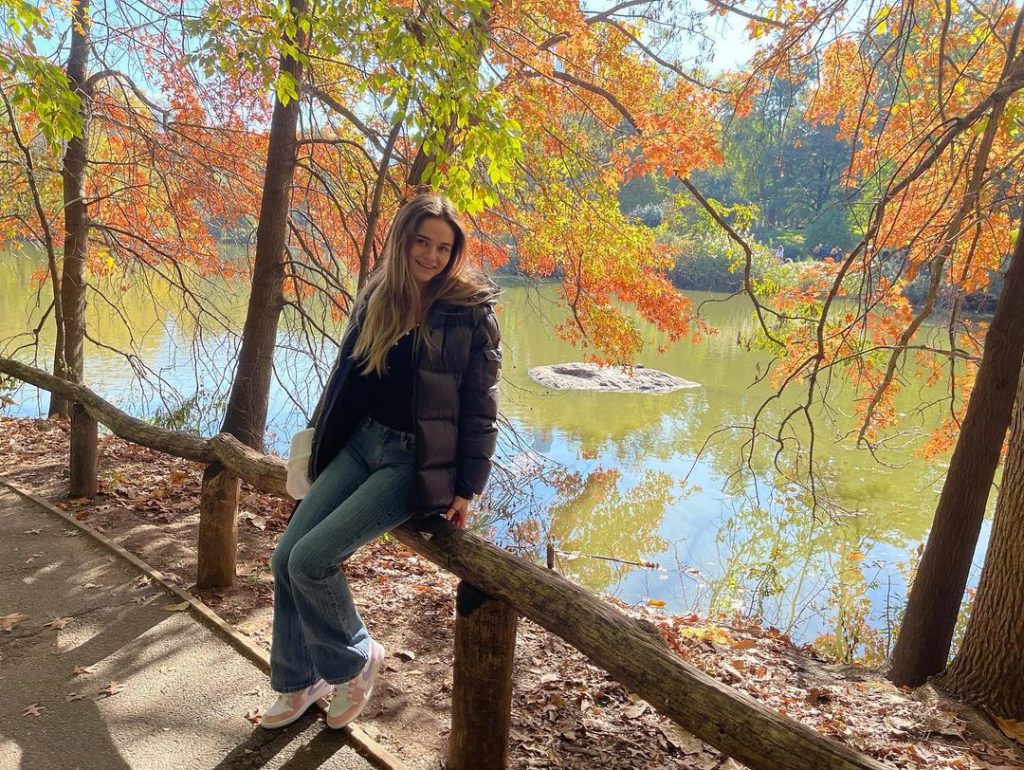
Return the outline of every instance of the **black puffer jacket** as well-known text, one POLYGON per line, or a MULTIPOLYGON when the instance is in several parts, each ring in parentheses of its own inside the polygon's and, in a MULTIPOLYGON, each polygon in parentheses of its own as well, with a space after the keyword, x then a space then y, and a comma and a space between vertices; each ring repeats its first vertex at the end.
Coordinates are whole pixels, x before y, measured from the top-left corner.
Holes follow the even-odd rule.
MULTIPOLYGON (((484 491, 496 442, 497 384, 501 363, 500 336, 492 302, 473 306, 437 305, 431 312, 427 324, 437 348, 415 346, 413 403, 415 423, 416 488, 409 502, 414 514, 425 515, 446 511, 456 494, 467 498, 484 491)), ((340 353, 314 419, 315 430, 308 477, 314 481, 344 446, 367 411, 362 389, 354 386, 354 378, 359 376, 352 354, 360 326, 354 313, 341 343, 340 353)))

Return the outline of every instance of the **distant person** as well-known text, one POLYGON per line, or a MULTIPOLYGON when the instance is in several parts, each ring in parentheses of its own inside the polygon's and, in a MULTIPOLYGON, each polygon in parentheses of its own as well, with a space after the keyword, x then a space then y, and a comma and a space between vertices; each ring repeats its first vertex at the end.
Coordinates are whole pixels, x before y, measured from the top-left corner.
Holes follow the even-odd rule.
POLYGON ((493 302, 498 290, 468 263, 466 230, 449 199, 436 195, 419 195, 404 205, 391 224, 379 261, 354 305, 338 358, 313 419, 314 428, 296 435, 289 460, 288 491, 300 501, 271 558, 275 589, 270 681, 279 696, 260 719, 264 728, 279 728, 294 722, 318 699, 333 694, 326 720, 330 728, 342 728, 359 716, 369 699, 386 650, 369 634, 356 609, 341 564, 362 546, 416 516, 443 515, 456 527, 466 527, 471 499, 482 492, 489 476, 496 438, 497 386, 501 356, 493 302))
POLYGON ((784 261, 785 257, 785 250, 784 246, 780 244, 776 247, 775 254, 776 259, 780 261, 784 261))

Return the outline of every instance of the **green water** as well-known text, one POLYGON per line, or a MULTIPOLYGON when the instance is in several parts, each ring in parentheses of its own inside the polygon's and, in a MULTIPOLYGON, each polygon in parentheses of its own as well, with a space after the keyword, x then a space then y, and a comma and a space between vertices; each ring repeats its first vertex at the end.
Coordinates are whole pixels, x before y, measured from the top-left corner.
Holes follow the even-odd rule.
MULTIPOLYGON (((841 437, 854 426, 848 397, 837 383, 832 394, 837 411, 815 415, 820 480, 840 515, 812 511, 808 496, 771 468, 772 446, 764 440, 755 444, 751 470, 742 463, 750 430, 721 428, 746 425, 771 391, 767 384, 752 384, 767 355, 739 344, 754 328, 748 302, 741 298, 705 304, 701 315, 720 332, 696 345, 685 341, 658 355, 658 334, 647 329, 648 349, 637 362, 699 383, 701 387, 662 395, 551 391, 533 383, 526 373, 533 366, 581 359, 581 354, 551 331, 564 317, 553 286, 505 288, 500 307, 504 360, 501 394, 504 425, 494 484, 494 501, 507 515, 490 528, 491 537, 512 545, 553 543, 560 551, 558 570, 587 587, 633 601, 663 601, 673 611, 737 610, 756 613, 805 642, 836 629, 839 612, 850 613, 862 595, 870 602, 866 620, 877 629, 889 623, 905 591, 900 565, 927 534, 946 460, 926 462, 913 451, 940 416, 938 406, 907 422, 907 436, 876 460, 841 437), (640 567, 627 562, 654 562, 660 568, 640 567)), ((138 384, 126 356, 87 343, 86 380, 91 387, 133 414, 148 416, 181 403, 170 390, 198 398, 197 430, 216 430, 218 401, 226 392, 245 308, 245 288, 212 283, 202 290, 220 308, 224 329, 210 322, 202 334, 173 291, 157 287, 152 294, 110 280, 101 285, 122 306, 123 320, 95 297, 89 307, 89 333, 116 349, 133 348, 160 386, 138 384)), ((310 358, 295 351, 297 336, 282 333, 268 427, 268 443, 281 452, 289 433, 305 419, 295 401, 307 409, 320 391, 310 358)), ((6 356, 30 338, 16 336, 38 324, 41 313, 30 285, 34 262, 9 255, 0 258, 0 347, 6 356)), ((47 402, 31 388, 21 388, 7 413, 33 415, 47 402)), ((53 331, 43 324, 37 364, 51 368, 53 331)), ((936 397, 934 392, 914 391, 899 404, 906 413, 936 397)), ((775 425, 787 406, 784 402, 765 411, 766 427, 775 425)), ((27 362, 33 356, 27 347, 16 354, 27 362)), ((321 368, 330 366, 329 354, 321 354, 321 368)), ((981 555, 987 542, 987 529, 978 548, 981 555)), ((713 297, 692 293, 695 301, 713 297)))

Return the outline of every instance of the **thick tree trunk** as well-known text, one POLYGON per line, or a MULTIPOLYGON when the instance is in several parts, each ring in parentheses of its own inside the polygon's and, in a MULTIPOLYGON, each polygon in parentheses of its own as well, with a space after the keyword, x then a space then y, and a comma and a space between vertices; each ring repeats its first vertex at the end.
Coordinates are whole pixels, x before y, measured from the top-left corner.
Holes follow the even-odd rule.
MULTIPOLYGON (((63 360, 55 354, 55 371, 64 378, 77 383, 83 382, 86 293, 86 268, 88 224, 83 195, 88 149, 88 119, 91 96, 86 85, 89 50, 89 0, 80 0, 75 9, 72 26, 71 45, 66 71, 70 88, 81 97, 83 122, 81 135, 68 140, 62 168, 65 231, 62 279, 60 283, 61 303, 63 310, 63 360)), ((71 408, 72 427, 71 442, 72 496, 92 496, 96 489, 96 465, 97 443, 96 424, 82 408, 71 408)), ((51 403, 51 412, 66 413, 67 405, 51 403)))
MULTIPOLYGON (((262 447, 279 319, 283 306, 284 254, 290 206, 290 197, 297 157, 297 128, 300 106, 298 98, 285 104, 279 99, 275 102, 268 142, 268 152, 257 234, 252 284, 237 366, 221 432, 232 434, 248 446, 258 450, 262 447)), ((236 509, 238 478, 230 470, 212 466, 204 475, 201 518, 217 517, 217 521, 201 522, 198 547, 200 564, 218 564, 217 576, 200 571, 198 587, 213 587, 206 580, 216 579, 219 587, 231 585, 236 559, 234 539, 219 537, 208 539, 201 535, 205 532, 218 533, 233 530, 236 509)), ((301 85, 302 65, 296 60, 282 55, 279 68, 301 85)), ((290 9, 295 16, 306 12, 306 0, 291 0, 290 9)), ((300 32, 296 43, 301 50, 306 46, 305 35, 300 32)))
POLYGON ((986 336, 982 360, 941 493, 932 527, 910 594, 907 609, 894 650, 889 678, 898 684, 916 686, 945 669, 950 646, 987 503, 1010 418, 1024 350, 1024 226, 1022 222, 995 314, 986 336))
MULTIPOLYGON (((251 447, 258 449, 262 446, 278 324, 283 305, 284 251, 287 231, 291 190, 297 156, 296 134, 300 103, 297 98, 285 104, 278 99, 275 103, 269 135, 268 152, 257 232, 252 284, 237 367, 227 407, 222 430, 232 434, 251 447)), ((280 70, 289 74, 298 83, 302 82, 302 64, 290 58, 281 57, 280 70)), ((298 14, 306 11, 306 0, 294 0, 290 4, 293 13, 298 14)), ((296 44, 303 48, 306 41, 299 39, 296 44)))
POLYGON ((1024 722, 1024 407, 1024 376, 1019 385, 1007 460, 998 499, 990 541, 974 605, 969 618, 963 645, 947 671, 936 684, 963 701, 986 709, 997 716, 1024 722))

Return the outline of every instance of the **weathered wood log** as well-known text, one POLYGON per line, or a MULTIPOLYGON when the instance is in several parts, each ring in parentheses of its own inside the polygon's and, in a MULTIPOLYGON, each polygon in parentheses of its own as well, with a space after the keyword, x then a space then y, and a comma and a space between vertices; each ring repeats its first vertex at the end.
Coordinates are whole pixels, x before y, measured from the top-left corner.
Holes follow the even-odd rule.
MULTIPOLYGON (((886 766, 814 731, 793 719, 774 712, 680 660, 666 645, 655 628, 625 616, 597 597, 552 572, 514 556, 480 538, 440 520, 423 525, 421 532, 405 526, 394 534, 410 548, 506 604, 577 648, 622 684, 647 700, 653 707, 711 745, 756 770, 803 770, 808 767, 835 770, 885 770, 886 766)), ((208 463, 219 460, 257 488, 283 495, 286 473, 282 461, 239 449, 237 438, 221 435, 210 441, 161 429, 130 417, 83 386, 75 385, 10 359, 0 358, 0 371, 84 404, 90 413, 122 438, 180 457, 208 463), (222 451, 232 459, 217 456, 222 451)))
POLYGON ((504 770, 507 766, 508 743, 511 725, 512 675, 518 618, 516 612, 506 603, 495 599, 464 581, 458 585, 456 601, 455 644, 451 731, 449 735, 447 770, 504 770))
POLYGON ((71 421, 71 431, 69 467, 69 498, 93 498, 98 490, 98 422, 81 403, 76 402, 72 404, 71 421))
POLYGON ((755 770, 805 770, 812 767, 834 770, 882 770, 882 764, 851 749, 790 718, 777 713, 689 665, 671 651, 653 625, 626 617, 601 599, 548 570, 507 553, 496 546, 439 519, 424 525, 420 533, 404 526, 394 532, 401 542, 483 591, 506 602, 517 611, 563 639, 588 656, 594 664, 608 671, 616 680, 649 702, 653 707, 711 745, 755 770))
POLYGON ((125 440, 181 458, 207 464, 219 462, 259 490, 286 497, 285 485, 286 471, 283 461, 262 454, 246 446, 231 435, 220 434, 208 439, 181 432, 164 429, 130 416, 86 387, 56 377, 46 372, 8 358, 0 358, 0 372, 82 404, 90 415, 125 440))
POLYGON ((209 588, 228 588, 234 584, 237 555, 237 507, 241 481, 239 477, 218 462, 206 467, 203 474, 198 537, 197 570, 197 587, 202 589, 209 588))
POLYGON ((242 479, 259 490, 280 496, 286 499, 291 499, 287 493, 285 485, 287 474, 284 462, 277 458, 262 454, 243 443, 233 435, 226 433, 219 433, 209 439, 209 445, 218 460, 242 479))
POLYGON ((121 438, 186 459, 201 462, 211 462, 215 459, 212 451, 205 439, 181 432, 166 430, 132 417, 84 386, 61 379, 41 370, 7 358, 0 358, 0 371, 23 381, 82 404, 91 415, 121 438))

